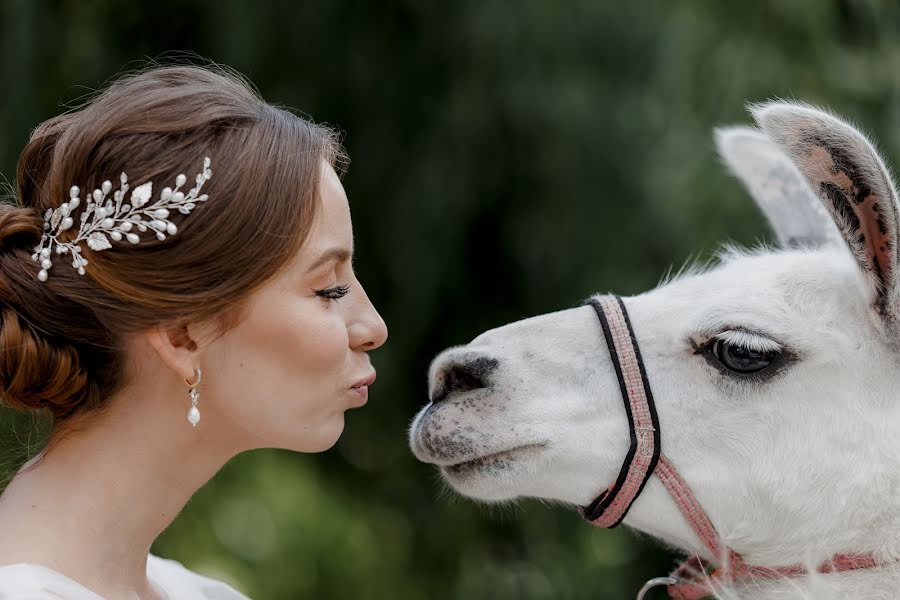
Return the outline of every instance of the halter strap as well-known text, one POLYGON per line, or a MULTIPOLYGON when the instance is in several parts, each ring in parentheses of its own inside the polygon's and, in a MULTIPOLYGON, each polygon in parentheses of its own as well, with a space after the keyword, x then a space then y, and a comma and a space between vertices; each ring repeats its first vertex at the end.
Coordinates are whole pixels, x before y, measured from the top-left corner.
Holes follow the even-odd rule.
MULTIPOLYGON (((741 556, 731 549, 723 546, 716 529, 685 481, 661 451, 661 432, 653 397, 643 361, 625 305, 620 297, 608 295, 587 300, 598 315, 617 376, 630 430, 630 445, 616 480, 586 507, 579 508, 583 517, 596 526, 612 528, 620 524, 652 475, 656 473, 690 526, 717 561, 722 559, 725 565, 713 571, 712 564, 696 555, 684 562, 670 577, 651 580, 638 595, 639 599, 652 587, 666 583, 670 597, 676 600, 699 600, 711 595, 716 584, 733 582, 742 577, 765 579, 802 575, 808 571, 802 564, 771 568, 746 565, 741 556)), ((821 574, 881 566, 872 554, 839 554, 816 568, 821 574)))
POLYGON ((618 476, 614 483, 588 506, 582 509, 583 516, 597 526, 613 528, 621 522, 653 473, 660 458, 661 442, 658 417, 641 355, 622 298, 611 296, 588 300, 599 317, 607 344, 612 357, 628 419, 630 434, 630 446, 618 476))
MULTIPOLYGON (((741 561, 736 567, 729 570, 722 568, 713 569, 713 566, 699 557, 694 556, 681 564, 665 583, 670 598, 674 600, 702 600, 710 597, 716 589, 739 578, 745 578, 756 581, 799 576, 806 574, 809 570, 802 565, 793 565, 773 568, 757 566, 747 566, 741 561)), ((815 570, 822 574, 836 573, 885 566, 871 554, 839 554, 820 564, 815 570)))

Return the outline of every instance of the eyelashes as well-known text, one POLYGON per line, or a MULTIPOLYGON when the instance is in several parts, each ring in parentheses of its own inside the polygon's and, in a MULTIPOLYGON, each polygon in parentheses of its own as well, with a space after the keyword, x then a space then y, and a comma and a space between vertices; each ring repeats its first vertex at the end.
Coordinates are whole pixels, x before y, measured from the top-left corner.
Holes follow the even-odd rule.
POLYGON ((315 290, 315 294, 320 297, 332 300, 337 300, 346 296, 349 291, 351 286, 348 284, 341 284, 332 287, 320 290, 315 290))
POLYGON ((750 351, 765 353, 781 353, 784 349, 782 345, 765 335, 759 333, 741 329, 729 329, 721 332, 713 336, 715 340, 750 351))

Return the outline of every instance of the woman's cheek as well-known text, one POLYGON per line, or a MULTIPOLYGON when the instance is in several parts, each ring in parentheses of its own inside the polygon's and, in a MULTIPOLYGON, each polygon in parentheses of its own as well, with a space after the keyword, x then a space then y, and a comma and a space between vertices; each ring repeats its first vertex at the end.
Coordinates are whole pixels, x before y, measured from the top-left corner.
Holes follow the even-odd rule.
POLYGON ((339 315, 327 313, 309 321, 298 333, 298 340, 296 345, 298 362, 309 367, 316 371, 331 371, 335 368, 343 365, 348 348, 349 343, 345 324, 339 315))

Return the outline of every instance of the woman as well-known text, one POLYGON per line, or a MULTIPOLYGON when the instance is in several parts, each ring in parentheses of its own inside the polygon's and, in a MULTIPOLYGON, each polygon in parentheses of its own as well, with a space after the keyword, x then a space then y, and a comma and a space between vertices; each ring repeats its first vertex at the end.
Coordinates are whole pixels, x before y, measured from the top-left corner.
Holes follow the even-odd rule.
POLYGON ((367 353, 385 343, 387 329, 352 271, 353 238, 347 199, 335 170, 344 156, 332 132, 264 102, 238 76, 195 66, 152 69, 117 81, 86 106, 39 125, 19 157, 17 206, 0 205, 0 401, 13 408, 50 412, 55 422, 49 445, 12 480, 0 498, 0 597, 85 599, 243 599, 234 589, 148 554, 153 540, 169 525, 195 491, 237 453, 264 446, 314 453, 331 448, 343 430, 343 411, 364 405, 375 375, 367 353))

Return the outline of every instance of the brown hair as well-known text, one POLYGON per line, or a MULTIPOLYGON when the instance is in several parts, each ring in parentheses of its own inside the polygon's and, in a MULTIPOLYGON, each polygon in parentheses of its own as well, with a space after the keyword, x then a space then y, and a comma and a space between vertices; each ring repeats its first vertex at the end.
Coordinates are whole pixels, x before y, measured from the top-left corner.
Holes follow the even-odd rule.
POLYGON ((175 66, 154 68, 118 79, 84 107, 43 122, 33 133, 17 162, 17 206, 0 204, 0 402, 17 409, 47 409, 57 421, 98 408, 126 382, 123 336, 163 324, 183 324, 221 318, 223 331, 239 322, 244 299, 284 267, 303 245, 318 207, 321 161, 340 167, 344 155, 333 131, 265 102, 241 77, 218 67, 175 66), (43 233, 43 213, 68 199, 69 186, 77 185, 86 193, 125 171, 133 185, 153 180, 155 191, 171 184, 181 172, 191 178, 201 171, 204 156, 212 158, 213 177, 202 188, 209 197, 188 215, 172 214, 179 233, 160 241, 148 232, 135 247, 123 241, 100 253, 81 246, 89 263, 83 276, 58 256, 46 282, 38 281, 39 264, 31 256, 43 233))

